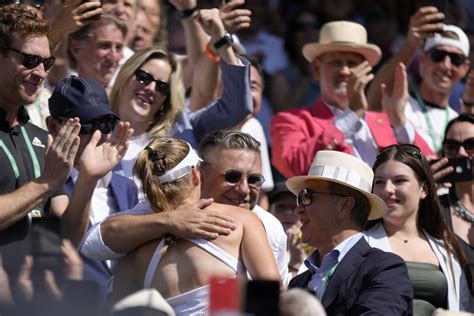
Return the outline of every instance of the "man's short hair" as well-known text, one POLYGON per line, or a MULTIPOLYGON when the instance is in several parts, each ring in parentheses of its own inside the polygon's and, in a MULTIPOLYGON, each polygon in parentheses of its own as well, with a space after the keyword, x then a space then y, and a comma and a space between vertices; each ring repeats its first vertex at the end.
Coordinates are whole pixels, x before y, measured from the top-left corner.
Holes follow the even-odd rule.
POLYGON ((204 159, 207 152, 211 149, 216 147, 220 147, 222 149, 229 149, 242 150, 253 151, 260 155, 260 143, 254 138, 250 135, 239 131, 231 130, 219 130, 210 133, 205 136, 201 141, 199 145, 199 154, 202 159, 204 159))
MULTIPOLYGON (((81 42, 86 41, 92 38, 96 29, 102 26, 113 25, 117 27, 121 32, 125 38, 127 34, 127 27, 125 23, 119 20, 114 16, 110 14, 103 13, 99 20, 88 23, 83 26, 78 30, 72 33, 68 37, 68 44, 72 42, 81 42)), ((67 54, 69 65, 71 69, 76 69, 77 65, 77 62, 74 57, 68 49, 67 54)), ((91 47, 90 49, 95 49, 91 47)))
POLYGON ((33 37, 47 36, 49 28, 47 21, 39 16, 36 11, 36 10, 26 5, 17 4, 13 4, 0 7, 0 51, 4 54, 7 52, 6 48, 11 47, 12 42, 19 39, 25 39, 33 37))
POLYGON ((308 292, 307 289, 297 288, 293 288, 285 292, 280 295, 280 316, 326 316, 326 313, 322 305, 316 297, 315 295, 308 292))
POLYGON ((355 190, 343 185, 336 183, 332 182, 328 182, 328 185, 330 192, 353 197, 355 200, 354 206, 351 212, 351 221, 355 224, 362 230, 365 226, 367 222, 370 212, 371 207, 367 198, 361 193, 355 190))

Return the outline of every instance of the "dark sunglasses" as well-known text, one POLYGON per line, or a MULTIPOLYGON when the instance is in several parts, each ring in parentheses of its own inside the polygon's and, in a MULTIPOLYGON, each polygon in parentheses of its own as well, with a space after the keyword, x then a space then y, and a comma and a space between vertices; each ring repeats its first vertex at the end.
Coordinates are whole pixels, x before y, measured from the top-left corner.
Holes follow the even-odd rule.
POLYGON ((418 159, 420 159, 422 155, 420 150, 417 146, 410 144, 393 144, 395 145, 391 145, 384 148, 379 152, 378 156, 382 154, 395 148, 399 151, 403 152, 409 155, 418 159))
POLYGON ((141 69, 137 69, 135 72, 135 77, 138 82, 145 85, 146 86, 150 84, 151 82, 155 82, 156 83, 155 90, 165 95, 169 95, 170 89, 169 83, 156 79, 150 74, 147 72, 141 69))
POLYGON ((442 61, 447 57, 445 56, 449 56, 450 59, 452 64, 457 67, 461 66, 466 60, 467 58, 466 56, 456 53, 443 51, 443 50, 436 49, 432 49, 428 52, 430 57, 433 62, 438 63, 442 61))
MULTIPOLYGON (((243 178, 243 173, 237 170, 229 170, 224 173, 224 178, 226 182, 233 184, 238 184, 243 178)), ((262 186, 265 180, 263 175, 258 173, 254 173, 256 174, 251 174, 247 176, 247 180, 248 186, 254 188, 258 188, 262 186)))
POLYGON ((474 137, 470 137, 472 138, 465 139, 462 143, 456 140, 450 139, 446 139, 443 143, 443 150, 445 154, 450 155, 456 155, 459 151, 460 147, 462 146, 469 155, 470 155, 474 154, 474 137))
POLYGON ((298 193, 297 198, 297 206, 308 206, 312 204, 313 202, 313 197, 315 193, 321 194, 334 195, 339 196, 343 196, 345 195, 335 193, 323 192, 317 192, 306 188, 304 189, 298 193))
POLYGON ((28 69, 33 69, 35 68, 42 63, 43 63, 45 71, 46 71, 50 70, 53 66, 55 61, 55 57, 51 56, 47 58, 45 58, 32 54, 25 53, 21 51, 11 47, 1 46, 5 49, 12 51, 21 55, 22 55, 23 59, 21 63, 22 65, 28 69))
POLYGON ((96 119, 94 119, 88 122, 82 123, 81 124, 80 134, 87 135, 92 133, 99 129, 102 134, 110 134, 115 128, 116 123, 118 119, 114 116, 110 115, 106 115, 96 119))

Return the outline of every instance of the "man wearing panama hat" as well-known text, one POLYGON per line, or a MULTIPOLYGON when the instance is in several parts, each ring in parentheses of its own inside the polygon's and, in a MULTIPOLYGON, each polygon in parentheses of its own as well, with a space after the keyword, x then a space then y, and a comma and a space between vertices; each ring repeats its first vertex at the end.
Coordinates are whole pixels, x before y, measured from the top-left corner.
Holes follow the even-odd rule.
MULTIPOLYGON (((299 108, 277 113, 271 122, 271 132, 273 148, 272 163, 286 177, 306 174, 316 152, 325 149, 331 149, 353 154, 372 166, 379 149, 398 142, 390 123, 386 114, 367 111, 368 105, 364 90, 366 86, 373 78, 372 69, 381 59, 381 50, 375 45, 367 43, 367 32, 361 24, 345 21, 335 21, 324 24, 321 29, 319 42, 306 44, 301 52, 310 63, 315 79, 319 80, 321 93, 312 108, 299 108)), ((416 136, 413 142, 424 151, 431 153, 428 146, 420 137, 416 136)), ((417 135, 413 129, 405 132, 417 135)), ((408 124, 406 128, 413 128, 408 124)))
POLYGON ((335 151, 322 150, 317 153, 307 176, 298 176, 290 178, 286 183, 290 191, 297 196, 297 212, 301 220, 302 241, 318 249, 303 262, 309 270, 291 279, 289 287, 300 287, 312 290, 321 301, 328 315, 359 315, 363 314, 392 315, 412 315, 412 299, 413 293, 406 266, 401 258, 391 253, 387 253, 370 247, 361 234, 367 220, 371 220, 383 217, 388 211, 383 201, 371 192, 373 172, 369 166, 359 159, 351 155, 335 151))

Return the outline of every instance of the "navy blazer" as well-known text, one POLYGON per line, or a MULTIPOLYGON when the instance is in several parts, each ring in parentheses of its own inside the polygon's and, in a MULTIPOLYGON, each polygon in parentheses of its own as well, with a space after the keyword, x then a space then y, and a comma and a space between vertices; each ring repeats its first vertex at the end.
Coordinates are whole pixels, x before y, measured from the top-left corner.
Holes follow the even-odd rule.
MULTIPOLYGON (((348 252, 338 266, 331 278, 325 291, 321 302, 328 315, 413 315, 413 291, 405 262, 399 256, 370 247, 364 238, 361 238, 348 252)), ((311 278, 311 274, 308 270, 290 280, 289 288, 299 287, 306 288, 311 278)))
MULTIPOLYGON (((109 187, 110 193, 115 202, 119 211, 125 211, 134 207, 138 202, 138 189, 133 181, 123 176, 113 173, 109 187)), ((95 260, 89 258, 81 254, 81 257, 84 263, 84 279, 94 281, 98 283, 100 288, 100 294, 102 300, 104 303, 109 281, 112 275, 112 271, 108 266, 105 261, 95 260)), ((65 185, 66 191, 69 197, 71 197, 75 184, 71 177, 69 178, 65 185)))

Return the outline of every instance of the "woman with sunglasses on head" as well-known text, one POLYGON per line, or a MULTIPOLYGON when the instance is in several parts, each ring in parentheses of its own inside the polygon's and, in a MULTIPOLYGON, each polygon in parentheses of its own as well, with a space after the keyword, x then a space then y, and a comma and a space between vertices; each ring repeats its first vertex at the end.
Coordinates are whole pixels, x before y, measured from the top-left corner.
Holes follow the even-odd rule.
POLYGON ((373 167, 374 173, 373 193, 380 197, 386 204, 388 208, 388 214, 368 228, 365 232, 368 243, 373 247, 392 252, 400 256, 406 261, 410 278, 414 289, 414 315, 431 315, 435 308, 442 308, 454 311, 474 311, 474 303, 471 285, 471 274, 463 251, 452 231, 448 228, 442 214, 442 210, 436 194, 436 189, 429 163, 420 153, 419 148, 413 145, 393 145, 382 150, 379 154, 373 167))
MULTIPOLYGON (((279 273, 262 224, 255 214, 230 205, 213 203, 210 207, 213 211, 233 217, 236 228, 227 236, 220 236, 214 240, 165 238, 147 243, 130 252, 119 262, 114 276, 112 297, 112 301, 116 301, 125 296, 143 288, 155 287, 179 315, 206 315, 208 302, 210 277, 231 278, 241 275, 245 277, 247 271, 253 279, 279 280, 279 273)), ((145 194, 150 207, 155 212, 172 212, 176 208, 199 200, 201 188, 200 159, 188 143, 178 139, 159 137, 153 141, 139 154, 134 170, 135 175, 142 181, 145 194)))
POLYGON ((203 28, 212 40, 221 60, 220 66, 222 71, 223 87, 222 97, 212 102, 205 108, 196 112, 192 112, 185 108, 185 97, 180 63, 175 55, 155 46, 138 52, 125 63, 118 75, 110 95, 110 102, 113 110, 120 115, 121 120, 130 122, 131 126, 135 131, 128 151, 121 164, 122 171, 125 176, 131 177, 133 164, 138 153, 153 138, 160 135, 168 135, 187 140, 193 147, 197 146, 199 139, 209 132, 220 129, 231 128, 243 120, 252 110, 249 77, 250 68, 248 62, 237 58, 227 40, 226 34, 217 9, 199 11, 197 18, 203 28))
MULTIPOLYGON (((449 193, 441 196, 441 201, 444 208, 447 222, 456 235, 467 257, 472 275, 474 274, 474 181, 472 171, 467 170, 471 175, 471 179, 467 181, 454 182, 450 188, 449 193)), ((469 158, 472 167, 474 155, 474 114, 462 114, 449 122, 446 129, 443 144, 443 155, 448 158, 465 157, 469 158)))

